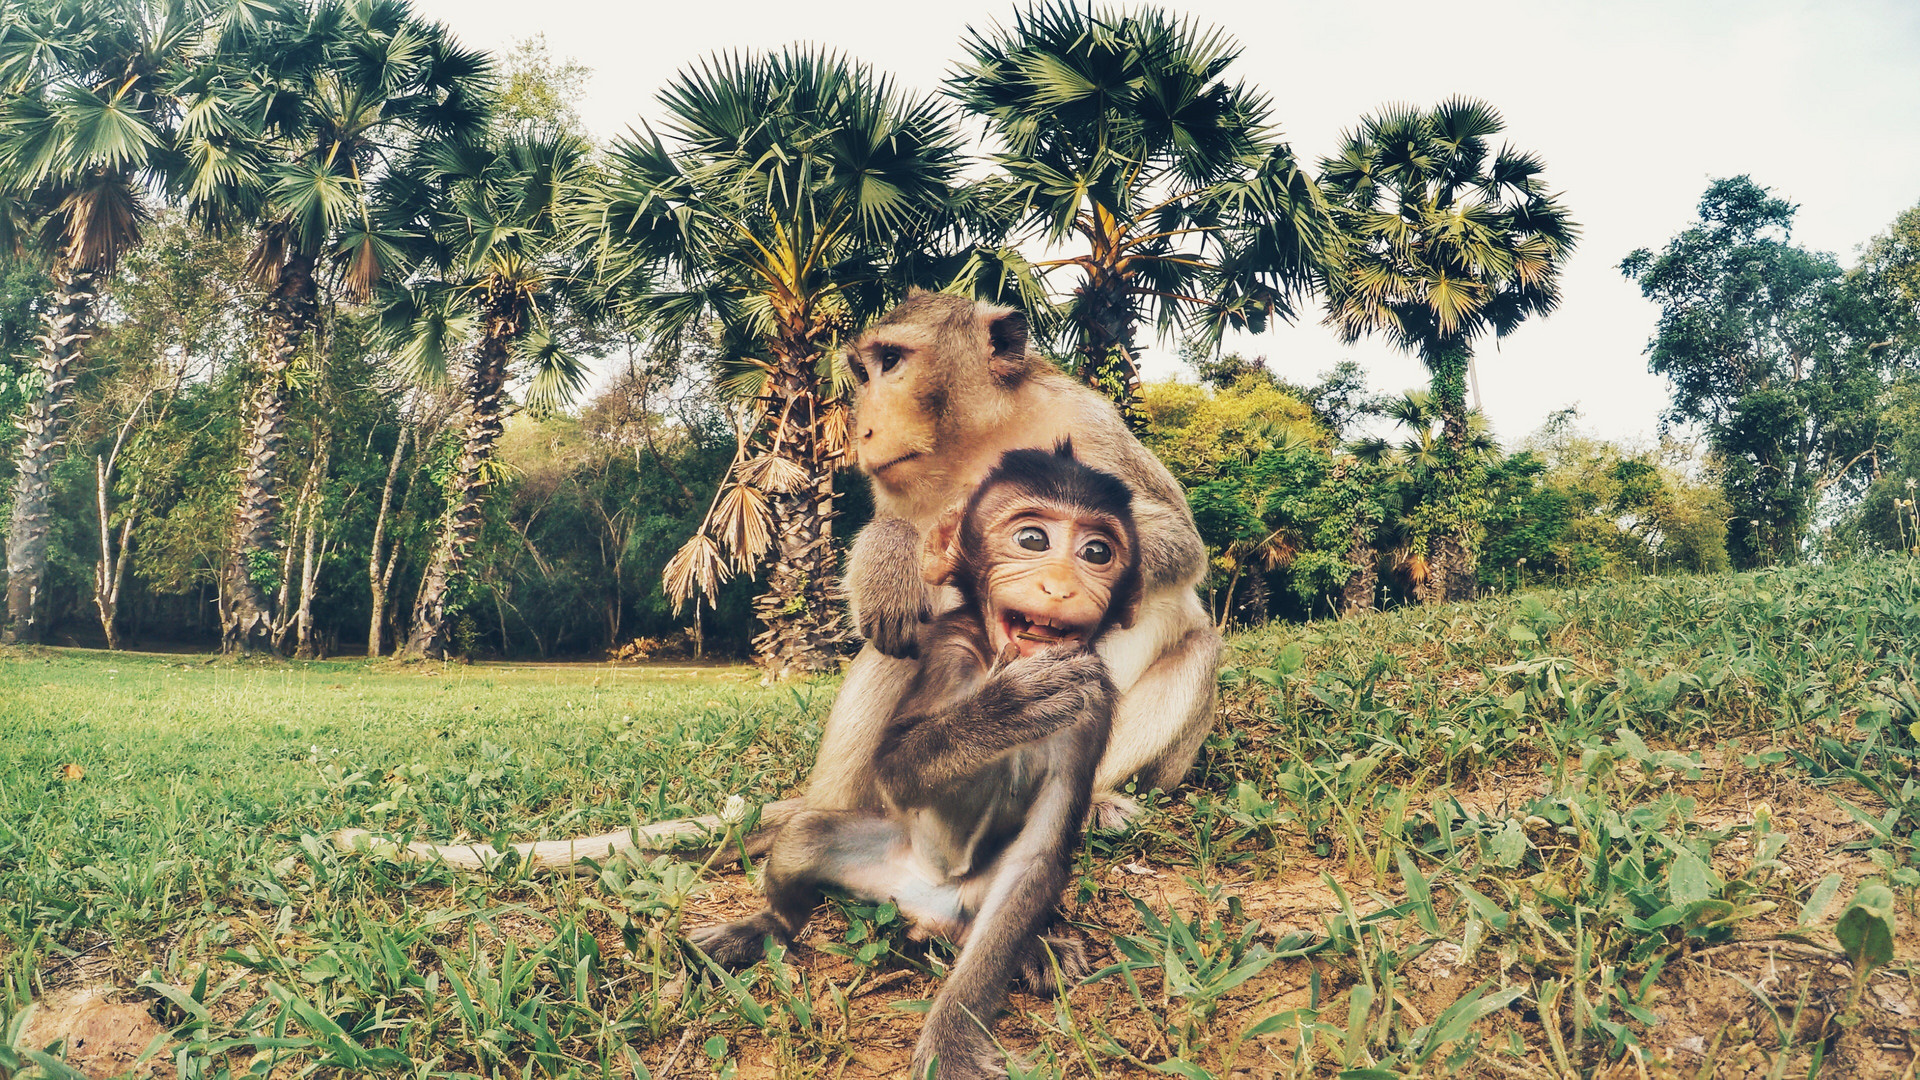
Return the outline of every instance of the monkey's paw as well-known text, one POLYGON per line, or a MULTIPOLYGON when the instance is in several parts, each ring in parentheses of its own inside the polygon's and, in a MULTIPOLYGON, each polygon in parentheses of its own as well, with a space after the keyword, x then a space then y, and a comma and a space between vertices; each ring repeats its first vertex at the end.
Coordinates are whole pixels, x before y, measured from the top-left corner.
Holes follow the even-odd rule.
POLYGON ((751 966, 765 957, 765 939, 771 934, 778 940, 781 936, 757 918, 695 929, 687 935, 688 941, 720 966, 729 970, 740 970, 751 966))
POLYGON ((880 652, 890 657, 916 659, 919 655, 917 640, 921 626, 931 619, 931 609, 923 604, 918 612, 859 612, 859 629, 862 636, 880 652))
POLYGON ((932 1024, 924 1029, 915 1050, 909 1074, 914 1080, 996 1080, 1008 1076, 1005 1058, 988 1035, 969 1019, 965 1027, 938 1032, 932 1024))
POLYGON ((1089 810, 1088 821, 1089 827, 1096 831, 1118 831, 1124 829, 1142 814, 1138 801, 1115 793, 1110 793, 1094 799, 1089 810))
POLYGON ((1023 710, 1044 705, 1071 710, 1087 696, 1111 684, 1105 663, 1096 653, 1051 649, 1016 661, 998 670, 989 686, 1008 699, 1007 703, 1012 709, 1023 710))
POLYGON ((1085 943, 1078 937, 1055 931, 1038 936, 1021 959, 1020 978, 1029 991, 1039 996, 1053 996, 1072 989, 1093 972, 1094 965, 1085 943))

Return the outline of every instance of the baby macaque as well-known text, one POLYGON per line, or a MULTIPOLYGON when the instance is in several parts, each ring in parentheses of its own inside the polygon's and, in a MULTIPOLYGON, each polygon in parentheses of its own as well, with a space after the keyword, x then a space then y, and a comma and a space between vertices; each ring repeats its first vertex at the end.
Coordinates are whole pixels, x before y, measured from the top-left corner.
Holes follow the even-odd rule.
POLYGON ((1131 625, 1142 593, 1131 491, 1118 478, 1078 462, 1065 442, 1054 449, 1008 451, 963 507, 946 515, 927 540, 924 575, 929 584, 954 586, 963 602, 921 631, 921 666, 883 735, 875 764, 887 810, 800 811, 781 830, 764 867, 769 907, 750 919, 696 931, 690 940, 721 965, 744 968, 761 958, 768 934, 787 942, 805 925, 826 886, 873 900, 893 900, 921 934, 939 934, 960 946, 959 958, 932 1006, 915 1051, 913 1077, 955 1078, 999 1075, 1004 1069, 987 1031, 1016 972, 1040 989, 1052 984, 1048 947, 1063 973, 1077 979, 1087 968, 1083 947, 1071 937, 1047 934, 1092 797, 1095 769, 1106 749, 1117 692, 1094 645, 1106 631, 1131 625))

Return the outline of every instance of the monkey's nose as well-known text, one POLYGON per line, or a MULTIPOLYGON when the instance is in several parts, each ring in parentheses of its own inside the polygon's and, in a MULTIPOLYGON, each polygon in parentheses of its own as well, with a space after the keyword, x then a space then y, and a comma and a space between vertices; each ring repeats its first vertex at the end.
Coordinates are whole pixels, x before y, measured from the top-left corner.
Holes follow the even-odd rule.
POLYGON ((1051 583, 1042 579, 1039 583, 1039 587, 1042 592, 1053 599, 1063 601, 1073 599, 1077 594, 1077 590, 1071 584, 1051 583))
POLYGON ((874 434, 873 428, 867 428, 862 435, 862 440, 870 440, 874 434))

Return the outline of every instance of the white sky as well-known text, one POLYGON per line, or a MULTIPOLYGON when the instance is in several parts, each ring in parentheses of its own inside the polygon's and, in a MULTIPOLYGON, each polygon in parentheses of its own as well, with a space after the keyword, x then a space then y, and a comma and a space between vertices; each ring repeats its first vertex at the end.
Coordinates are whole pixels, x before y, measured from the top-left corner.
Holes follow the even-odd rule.
MULTIPOLYGON (((1425 105, 1459 93, 1486 99, 1504 114, 1511 144, 1537 153, 1585 234, 1564 275, 1561 310, 1479 350, 1478 369, 1485 407, 1502 439, 1518 440, 1556 409, 1578 403, 1587 427, 1614 439, 1651 435, 1667 396, 1663 381, 1647 372, 1643 352, 1657 312, 1614 267, 1635 247, 1657 248, 1689 223, 1710 178, 1746 173, 1800 206, 1795 239, 1852 264, 1856 248, 1920 199, 1920 3, 1915 0, 1542 0, 1454 5, 1385 0, 1366 4, 1210 1, 1167 5, 1232 32, 1244 50, 1232 73, 1267 91, 1284 134, 1310 169, 1363 114, 1393 100, 1425 105)), ((503 51, 514 40, 543 32, 555 58, 574 58, 595 72, 578 113, 601 138, 660 115, 653 95, 679 69, 716 50, 775 48, 800 39, 826 43, 893 74, 908 88, 935 91, 955 59, 966 26, 1010 21, 1013 4, 975 0, 941 5, 813 0, 641 4, 584 0, 415 0, 416 9, 451 26, 467 45, 503 51)), ((1394 391, 1426 383, 1418 363, 1381 344, 1344 346, 1307 311, 1300 322, 1234 344, 1301 382, 1346 357, 1361 362, 1376 389, 1394 391)), ((1145 358, 1149 377, 1180 370, 1169 347, 1145 358)))

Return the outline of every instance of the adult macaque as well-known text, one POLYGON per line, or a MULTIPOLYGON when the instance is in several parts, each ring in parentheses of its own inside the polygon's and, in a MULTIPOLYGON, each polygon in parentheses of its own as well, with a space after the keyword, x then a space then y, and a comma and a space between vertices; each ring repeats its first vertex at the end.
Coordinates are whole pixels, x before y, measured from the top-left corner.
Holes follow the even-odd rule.
MULTIPOLYGON (((777 827, 798 810, 883 809, 876 764, 883 734, 916 672, 919 635, 933 616, 952 606, 951 591, 927 587, 918 574, 922 541, 948 509, 964 501, 1007 450, 1048 449, 1069 438, 1081 462, 1120 478, 1133 492, 1143 594, 1133 626, 1106 634, 1098 646, 1120 695, 1108 745, 1095 773, 1095 816, 1106 826, 1124 822, 1132 806, 1118 791, 1137 776, 1143 787, 1173 788, 1181 780, 1211 726, 1220 641, 1193 588, 1205 572, 1205 552, 1181 490, 1163 465, 1134 438, 1110 400, 1058 370, 1031 349, 1025 316, 1009 308, 920 291, 860 335, 847 356, 859 386, 854 436, 861 468, 872 477, 876 516, 854 543, 846 577, 857 626, 869 642, 852 663, 828 720, 804 796, 766 805, 748 850, 764 850, 777 827)), ((709 817, 651 824, 594 837, 513 845, 536 868, 562 868, 632 848, 655 849, 709 833, 721 820, 709 817)), ((488 845, 438 845, 410 844, 411 854, 478 869, 501 854, 488 845)))
POLYGON ((960 513, 942 523, 929 539, 926 581, 955 588, 961 605, 914 632, 923 660, 883 737, 873 763, 886 810, 801 810, 780 829, 764 868, 768 908, 749 919, 696 931, 690 939, 719 964, 739 969, 761 959, 767 935, 791 943, 819 901, 822 887, 838 887, 875 901, 893 900, 919 933, 936 933, 962 945, 959 958, 935 999, 915 1051, 911 1076, 921 1078, 935 1061, 941 1080, 1003 1074, 988 1028, 1016 971, 1038 986, 1051 984, 1048 945, 1063 974, 1075 980, 1086 972, 1084 952, 1071 937, 1042 936, 1065 886, 1118 696, 1094 647, 1106 632, 1132 623, 1140 600, 1139 543, 1126 484, 1078 462, 1065 443, 1056 451, 1010 450, 960 513))
POLYGON ((1133 491, 1143 595, 1133 626, 1107 634, 1098 648, 1120 693, 1108 745, 1095 774, 1096 811, 1104 824, 1119 824, 1132 810, 1118 790, 1136 776, 1144 787, 1174 788, 1183 776, 1211 726, 1220 642, 1193 589, 1205 571, 1205 554, 1182 492, 1164 466, 1133 437, 1111 402, 1031 351, 1025 318, 1018 311, 923 291, 896 308, 856 340, 848 359, 860 389, 854 430, 861 466, 873 479, 876 517, 855 542, 847 577, 857 625, 871 644, 856 658, 830 715, 804 799, 809 809, 874 808, 880 804, 873 765, 884 728, 918 666, 914 659, 919 629, 951 600, 925 586, 916 572, 921 540, 947 509, 964 499, 1009 448, 1047 448, 1069 438, 1080 461, 1119 478, 1133 491))

